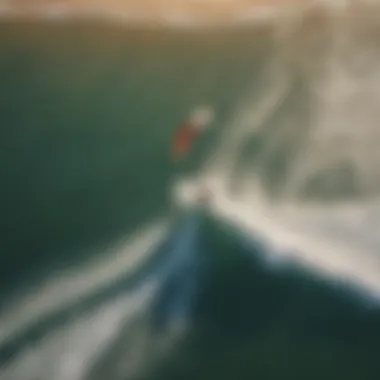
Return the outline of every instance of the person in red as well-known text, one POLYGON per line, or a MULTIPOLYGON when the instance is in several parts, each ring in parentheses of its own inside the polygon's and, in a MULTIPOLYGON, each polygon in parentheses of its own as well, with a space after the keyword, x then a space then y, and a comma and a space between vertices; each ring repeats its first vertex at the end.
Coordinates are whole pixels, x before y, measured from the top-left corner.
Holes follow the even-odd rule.
POLYGON ((194 143, 207 125, 211 122, 213 118, 213 114, 211 109, 207 108, 199 108, 194 110, 188 119, 188 120, 181 124, 175 135, 174 140, 172 147, 172 158, 177 161, 187 156, 192 147, 194 143))
POLYGON ((185 122, 180 127, 175 136, 174 141, 172 152, 172 156, 175 160, 179 160, 187 155, 194 142, 199 135, 200 131, 195 128, 191 123, 185 122))

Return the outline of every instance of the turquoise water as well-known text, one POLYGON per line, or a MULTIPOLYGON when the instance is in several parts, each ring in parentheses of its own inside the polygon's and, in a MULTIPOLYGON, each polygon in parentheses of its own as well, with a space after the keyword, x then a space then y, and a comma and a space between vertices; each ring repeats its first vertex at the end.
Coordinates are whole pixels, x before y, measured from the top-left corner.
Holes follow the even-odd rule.
MULTIPOLYGON (((379 373, 380 311, 377 305, 355 295, 343 285, 338 287, 291 263, 272 267, 260 258, 271 250, 265 243, 248 241, 244 234, 207 210, 184 211, 175 204, 171 193, 173 182, 204 167, 211 153, 218 151, 220 140, 239 107, 251 98, 260 99, 260 91, 266 89, 266 72, 277 53, 269 29, 232 32, 162 32, 124 29, 120 27, 78 22, 69 24, 3 23, 0 28, 1 124, 0 194, 1 218, 1 296, 0 347, 1 379, 125 379, 143 377, 153 379, 305 378, 310 379, 376 379, 379 373), (175 164, 170 159, 170 143, 177 126, 188 112, 199 104, 213 104, 217 116, 216 125, 198 142, 187 163, 175 164), (157 224, 168 228, 148 250, 129 245, 130 239, 140 233, 142 242, 151 240, 149 227, 157 224), (168 327, 178 321, 185 324, 185 333, 169 336, 168 327), (150 301, 145 285, 152 283, 159 296, 150 301), (129 272, 129 257, 134 257, 138 265, 129 272), (162 347, 166 340, 174 345, 171 349, 162 347)), ((271 198, 277 201, 286 189, 283 174, 303 151, 301 143, 306 139, 303 127, 314 116, 308 104, 314 99, 307 91, 306 77, 297 73, 297 65, 289 63, 295 73, 286 100, 257 135, 243 137, 230 185, 236 197, 242 178, 258 175, 271 198), (284 139, 280 132, 283 119, 291 122, 284 139)), ((335 199, 341 187, 350 188, 350 181, 342 181, 331 190, 321 178, 321 185, 313 186, 313 195, 335 199)), ((314 178, 296 188, 303 197, 314 178)))

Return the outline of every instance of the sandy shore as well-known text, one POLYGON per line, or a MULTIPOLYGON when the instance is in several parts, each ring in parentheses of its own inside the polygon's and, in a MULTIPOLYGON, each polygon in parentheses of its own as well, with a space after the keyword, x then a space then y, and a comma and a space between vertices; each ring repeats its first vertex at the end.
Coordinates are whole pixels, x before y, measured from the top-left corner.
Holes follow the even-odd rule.
POLYGON ((287 9, 302 6, 307 6, 314 2, 313 0, 4 0, 0 1, 0 13, 4 16, 54 17, 85 16, 110 17, 132 22, 140 22, 156 24, 173 24, 184 25, 197 23, 206 25, 221 24, 232 24, 248 22, 273 16, 277 13, 287 9))

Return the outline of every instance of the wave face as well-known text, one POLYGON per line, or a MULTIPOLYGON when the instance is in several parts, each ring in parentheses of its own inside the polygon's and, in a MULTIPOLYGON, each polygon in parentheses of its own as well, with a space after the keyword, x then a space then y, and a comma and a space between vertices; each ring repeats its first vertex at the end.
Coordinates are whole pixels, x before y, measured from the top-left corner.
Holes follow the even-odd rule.
POLYGON ((179 379, 231 378, 243 367, 246 378, 286 378, 377 379, 380 332, 378 297, 380 278, 378 223, 380 217, 377 194, 376 137, 378 50, 376 42, 378 23, 375 5, 353 5, 349 8, 323 8, 291 13, 275 23, 237 30, 160 31, 130 30, 94 21, 50 23, 3 21, 0 27, 0 77, 4 90, 0 104, 1 140, 6 142, 0 152, 0 201, 1 215, 0 298, 0 380, 179 379), (200 104, 213 104, 217 117, 214 127, 198 141, 188 161, 179 166, 171 163, 168 146, 176 128, 188 111, 200 104), (205 210, 194 209, 193 198, 204 184, 210 187, 212 198, 205 210))

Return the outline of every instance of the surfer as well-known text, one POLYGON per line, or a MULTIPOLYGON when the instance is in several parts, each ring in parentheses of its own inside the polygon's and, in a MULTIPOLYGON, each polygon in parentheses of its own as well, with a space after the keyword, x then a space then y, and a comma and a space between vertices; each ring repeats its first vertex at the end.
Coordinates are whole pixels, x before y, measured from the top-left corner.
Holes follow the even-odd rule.
POLYGON ((172 156, 173 160, 177 161, 181 159, 186 157, 192 148, 194 143, 198 138, 205 130, 214 119, 214 113, 211 107, 198 107, 192 111, 188 117, 184 122, 180 124, 176 132, 172 146, 172 156))
MULTIPOLYGON (((212 108, 208 106, 202 106, 196 108, 190 113, 185 121, 180 124, 176 131, 171 147, 171 153, 173 161, 177 162, 186 159, 190 153, 196 141, 205 131, 214 120, 214 112, 212 108)), ((209 204, 211 197, 211 192, 208 187, 201 183, 202 181, 197 181, 198 183, 194 192, 192 192, 191 199, 191 203, 202 207, 209 204)))

